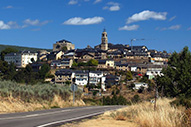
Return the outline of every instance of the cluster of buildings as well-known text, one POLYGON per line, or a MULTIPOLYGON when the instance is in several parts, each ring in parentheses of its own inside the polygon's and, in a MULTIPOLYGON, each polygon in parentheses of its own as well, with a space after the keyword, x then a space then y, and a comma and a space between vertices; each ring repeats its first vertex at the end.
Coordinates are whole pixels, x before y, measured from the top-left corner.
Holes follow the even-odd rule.
POLYGON ((96 85, 100 83, 103 87, 107 83, 114 83, 119 80, 119 77, 113 76, 108 73, 105 73, 101 71, 94 72, 88 71, 77 71, 71 70, 73 63, 78 63, 83 62, 85 63, 92 59, 98 60, 97 70, 101 70, 108 71, 106 70, 127 71, 131 71, 136 73, 142 75, 146 74, 150 80, 155 76, 161 74, 161 70, 167 65, 169 54, 166 52, 162 52, 155 50, 151 50, 144 46, 132 46, 120 44, 116 44, 108 43, 108 37, 105 28, 101 35, 101 44, 94 47, 88 46, 83 49, 75 49, 75 45, 71 42, 66 40, 61 40, 56 42, 53 46, 53 51, 49 52, 45 50, 43 50, 36 52, 24 51, 16 53, 12 53, 5 55, 5 60, 9 63, 13 62, 16 66, 21 68, 25 66, 30 63, 36 68, 40 68, 41 63, 48 63, 52 69, 56 69, 55 76, 55 83, 62 84, 68 81, 72 82, 73 80, 78 85, 82 85, 92 84, 96 85))

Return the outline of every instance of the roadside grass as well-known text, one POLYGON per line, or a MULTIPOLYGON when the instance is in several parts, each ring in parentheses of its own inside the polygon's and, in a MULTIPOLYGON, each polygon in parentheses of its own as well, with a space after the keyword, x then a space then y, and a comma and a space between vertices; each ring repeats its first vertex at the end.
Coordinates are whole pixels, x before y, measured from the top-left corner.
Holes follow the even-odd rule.
POLYGON ((76 91, 76 102, 74 106, 73 103, 73 98, 69 87, 62 86, 51 84, 45 84, 25 85, 21 85, 11 81, 0 81, 0 113, 22 112, 46 109, 55 108, 59 108, 75 106, 84 106, 85 104, 81 99, 82 92, 78 91, 77 93, 76 91))
POLYGON ((185 108, 181 107, 174 107, 170 105, 171 99, 163 98, 165 99, 158 99, 157 102, 157 108, 155 112, 152 104, 149 102, 144 102, 137 104, 135 104, 126 108, 118 110, 118 111, 106 113, 105 115, 109 115, 108 114, 115 120, 119 120, 132 122, 136 123, 142 127, 186 127, 186 122, 185 120, 186 116, 185 112, 185 108))
POLYGON ((97 118, 93 119, 89 119, 75 123, 67 123, 61 126, 62 127, 102 127, 100 126, 107 127, 190 127, 191 111, 191 110, 188 110, 183 107, 175 107, 170 104, 173 100, 173 99, 164 98, 162 99, 158 99, 157 102, 157 108, 155 112, 154 110, 154 106, 152 103, 148 102, 143 102, 135 104, 133 104, 124 108, 119 109, 115 111, 110 111, 106 112, 102 115, 101 115, 97 118))

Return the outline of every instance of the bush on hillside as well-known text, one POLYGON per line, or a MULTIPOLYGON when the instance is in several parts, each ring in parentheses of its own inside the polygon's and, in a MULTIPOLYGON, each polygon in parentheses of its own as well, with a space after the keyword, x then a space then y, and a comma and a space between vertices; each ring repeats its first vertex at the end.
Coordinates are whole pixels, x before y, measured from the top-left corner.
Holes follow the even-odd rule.
MULTIPOLYGON (((13 96, 15 98, 19 98, 24 101, 29 102, 34 100, 36 101, 40 101, 44 100, 48 101, 52 101, 55 95, 59 95, 63 100, 68 100, 71 94, 70 88, 68 87, 61 86, 57 85, 49 84, 45 84, 27 85, 20 85, 15 82, 9 81, 1 81, 0 84, 0 96, 5 97, 13 96)), ((80 93, 76 94, 79 96, 80 96, 80 93)))

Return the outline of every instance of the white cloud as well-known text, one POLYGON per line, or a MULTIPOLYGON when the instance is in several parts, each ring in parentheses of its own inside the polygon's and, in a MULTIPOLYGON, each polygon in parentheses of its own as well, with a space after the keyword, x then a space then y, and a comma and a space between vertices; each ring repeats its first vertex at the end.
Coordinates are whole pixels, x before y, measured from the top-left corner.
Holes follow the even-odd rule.
POLYGON ((179 30, 181 27, 181 25, 173 25, 175 26, 171 26, 167 29, 172 30, 179 30))
POLYGON ((9 25, 10 29, 11 28, 17 29, 21 27, 16 23, 18 22, 10 21, 6 24, 9 25))
POLYGON ((170 18, 169 21, 173 21, 176 17, 177 16, 174 16, 170 18))
POLYGON ((102 2, 102 0, 95 0, 94 3, 95 4, 102 2))
POLYGON ((128 18, 126 23, 129 24, 134 22, 143 21, 151 19, 158 20, 166 20, 166 18, 167 12, 157 12, 159 13, 152 11, 146 10, 139 13, 137 13, 132 16, 128 18))
POLYGON ((11 28, 8 24, 6 24, 2 21, 0 21, 0 30, 8 29, 12 29, 11 28))
POLYGON ((119 3, 111 2, 110 2, 106 4, 109 5, 102 8, 105 10, 116 11, 118 11, 120 10, 120 6, 119 3))
POLYGON ((64 22, 63 24, 68 25, 85 25, 98 24, 102 22, 103 22, 104 18, 102 17, 98 17, 88 18, 84 19, 80 17, 75 17, 73 18, 72 18, 64 22))
POLYGON ((10 5, 5 7, 3 8, 5 9, 12 9, 14 7, 10 5))
POLYGON ((27 19, 23 21, 25 25, 39 26, 44 25, 50 22, 51 21, 46 21, 48 20, 41 22, 37 19, 35 20, 27 19))
POLYGON ((67 3, 70 5, 73 5, 78 3, 78 0, 71 0, 67 3))
POLYGON ((132 31, 137 30, 139 27, 139 25, 130 25, 132 26, 125 25, 124 27, 120 27, 119 30, 123 30, 132 31))
POLYGON ((172 25, 174 26, 159 28, 161 27, 157 27, 156 30, 164 31, 167 30, 179 30, 181 27, 181 25, 172 25))

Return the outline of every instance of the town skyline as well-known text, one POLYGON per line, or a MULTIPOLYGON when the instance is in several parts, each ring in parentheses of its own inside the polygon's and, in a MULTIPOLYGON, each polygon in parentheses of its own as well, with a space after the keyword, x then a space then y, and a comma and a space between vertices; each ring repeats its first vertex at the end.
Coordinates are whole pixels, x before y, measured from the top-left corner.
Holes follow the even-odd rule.
POLYGON ((187 0, 185 2, 169 1, 162 0, 157 2, 149 0, 141 1, 137 0, 133 1, 124 1, 120 0, 116 2, 115 1, 97 0, 58 0, 54 1, 48 0, 45 2, 41 0, 37 2, 37 0, 29 1, 19 0, 17 1, 11 0, 0 2, 0 13, 1 17, 0 22, 0 44, 43 48, 52 49, 54 43, 59 40, 65 39, 75 44, 76 48, 84 48, 88 45, 93 47, 101 43, 101 34, 105 27, 108 34, 108 43, 130 45, 131 43, 131 39, 146 39, 144 40, 133 42, 133 45, 145 45, 150 49, 154 49, 162 51, 165 50, 169 52, 180 51, 185 46, 191 47, 191 36, 190 38, 191 27, 190 23, 191 19, 188 15, 191 9, 189 7, 191 2, 187 0))

